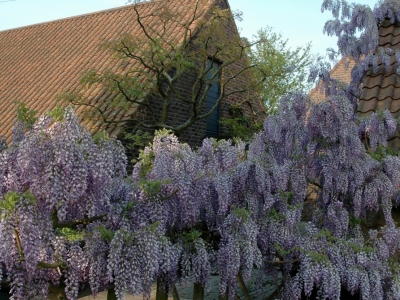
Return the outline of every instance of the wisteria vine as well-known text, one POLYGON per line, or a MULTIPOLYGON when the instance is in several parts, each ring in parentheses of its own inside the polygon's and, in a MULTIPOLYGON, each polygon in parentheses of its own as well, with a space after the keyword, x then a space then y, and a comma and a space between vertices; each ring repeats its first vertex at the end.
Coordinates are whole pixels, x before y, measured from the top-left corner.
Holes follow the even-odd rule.
POLYGON ((62 285, 67 299, 77 299, 79 290, 88 284, 94 296, 106 288, 120 300, 128 292, 149 299, 153 282, 157 281, 157 291, 166 297, 176 292, 177 283, 195 283, 194 298, 200 299, 196 292, 211 289, 211 275, 219 275, 219 294, 234 300, 238 283, 245 291, 245 283, 253 276, 261 289, 264 278, 271 277, 276 281, 277 297, 284 299, 300 299, 313 295, 322 299, 339 299, 344 290, 363 299, 400 299, 400 269, 396 258, 399 252, 400 230, 392 216, 393 206, 399 206, 400 159, 386 151, 387 139, 395 133, 398 124, 389 111, 375 112, 368 119, 358 120, 353 113, 360 81, 369 67, 376 68, 379 61, 390 64, 390 56, 400 57, 396 51, 377 49, 376 30, 382 20, 400 21, 400 9, 397 1, 380 1, 373 11, 364 6, 350 5, 344 1, 324 0, 321 8, 332 11, 335 20, 326 24, 325 32, 339 36, 339 50, 341 54, 354 56, 360 62, 353 72, 353 82, 347 87, 330 78, 323 62, 311 69, 310 79, 319 77, 328 97, 323 103, 312 103, 306 94, 294 93, 283 98, 276 114, 268 116, 261 131, 247 144, 240 141, 205 139, 201 147, 194 149, 179 142, 177 137, 165 130, 157 133, 152 144, 143 150, 131 176, 126 175, 127 158, 120 142, 103 134, 93 136, 81 126, 72 108, 58 109, 39 118, 31 128, 26 128, 21 120, 15 123, 13 143, 9 146, 0 138, 0 262, 6 270, 12 299, 46 298, 52 285, 62 285), (310 189, 316 192, 315 207, 310 221, 303 220, 304 202, 310 195, 310 189), (374 218, 379 225, 370 225, 374 218))

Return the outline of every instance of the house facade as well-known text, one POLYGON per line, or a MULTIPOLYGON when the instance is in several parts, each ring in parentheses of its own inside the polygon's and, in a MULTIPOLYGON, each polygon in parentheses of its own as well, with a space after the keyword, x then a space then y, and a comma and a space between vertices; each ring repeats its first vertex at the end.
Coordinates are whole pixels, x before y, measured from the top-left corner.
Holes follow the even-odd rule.
MULTIPOLYGON (((29 26, 0 32, 0 135, 6 136, 7 142, 11 141, 12 129, 16 114, 14 101, 24 102, 26 106, 37 111, 41 114, 54 108, 61 94, 79 94, 79 99, 85 99, 85 105, 75 105, 77 114, 92 133, 105 130, 112 136, 122 137, 125 130, 156 119, 159 125, 149 129, 160 129, 163 125, 173 127, 184 123, 195 113, 204 118, 193 118, 191 125, 179 132, 180 140, 197 147, 206 136, 217 137, 223 135, 226 129, 218 123, 220 119, 228 116, 231 104, 241 105, 245 113, 261 120, 266 116, 261 101, 246 86, 249 82, 248 63, 244 54, 234 61, 224 49, 218 49, 220 40, 228 41, 240 38, 228 2, 224 0, 156 0, 29 26), (200 38, 204 32, 213 25, 208 23, 226 19, 221 31, 212 34, 209 39, 213 43, 209 48, 209 53, 179 76, 173 86, 174 91, 169 97, 167 118, 160 119, 163 115, 166 104, 154 82, 157 78, 136 57, 149 48, 148 35, 154 34, 158 39, 168 37, 164 41, 169 53, 174 53, 189 38, 185 51, 194 54, 204 41, 200 38), (135 78, 135 85, 143 90, 139 97, 121 106, 116 106, 111 102, 121 96, 120 90, 109 89, 100 82, 92 84, 82 84, 81 80, 88 70, 94 70, 100 77, 111 72, 117 76, 127 75, 126 70, 135 70, 130 78, 135 78), (111 47, 128 36, 130 43, 137 43, 137 53, 131 53, 132 57, 118 57, 118 51, 110 51, 110 40, 111 47), (211 65, 211 69, 217 67, 218 72, 208 72, 200 83, 198 72, 203 71, 201 63, 206 61, 211 65), (101 108, 102 115, 90 110, 90 106, 101 108), (194 87, 199 86, 200 96, 194 98, 194 87), (222 92, 223 96, 218 105, 216 103, 222 92), (217 9, 220 14, 215 18, 217 9), (211 113, 207 114, 214 107, 211 113)), ((177 72, 177 68, 172 67, 162 74, 168 73, 169 78, 177 72)), ((168 82, 164 81, 162 86, 168 86, 168 82)), ((150 128, 141 126, 146 130, 150 128)))

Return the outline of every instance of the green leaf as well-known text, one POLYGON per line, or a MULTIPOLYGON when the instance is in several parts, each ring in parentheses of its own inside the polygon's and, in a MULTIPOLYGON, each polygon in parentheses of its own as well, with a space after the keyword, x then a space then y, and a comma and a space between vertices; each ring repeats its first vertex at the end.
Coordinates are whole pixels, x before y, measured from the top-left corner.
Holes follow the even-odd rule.
POLYGON ((288 255, 293 251, 291 250, 286 250, 277 243, 274 244, 274 245, 279 255, 279 256, 284 257, 287 255, 288 255))
POLYGON ((64 119, 64 117, 65 109, 67 109, 59 104, 57 104, 55 108, 47 113, 47 115, 52 117, 54 121, 58 122, 62 122, 64 119))
POLYGON ((161 223, 160 221, 157 221, 150 225, 150 228, 149 228, 151 232, 153 232, 158 228, 161 223))
POLYGON ((56 230, 56 234, 59 235, 60 235, 67 239, 66 240, 71 242, 80 241, 84 239, 84 235, 83 232, 78 230, 67 227, 63 227, 65 228, 60 228, 56 230))
POLYGON ((184 244, 188 244, 193 242, 197 239, 201 237, 202 233, 199 231, 194 229, 188 232, 184 231, 180 236, 180 237, 184 243, 184 244))
POLYGON ((311 259, 318 263, 324 263, 329 262, 329 258, 326 254, 319 252, 314 251, 310 251, 306 253, 311 259))
POLYGON ((109 136, 106 131, 102 130, 93 135, 93 141, 97 144, 99 144, 101 141, 110 139, 109 136))
POLYGON ((28 190, 27 192, 21 193, 13 191, 10 191, 5 194, 3 199, 0 199, 0 210, 6 211, 5 212, 6 217, 14 213, 17 206, 23 199, 25 203, 25 205, 35 205, 36 201, 36 199, 32 193, 28 190))
POLYGON ((22 102, 15 101, 14 103, 17 107, 16 106, 17 118, 18 120, 24 123, 25 128, 29 129, 32 128, 37 119, 36 115, 38 111, 29 108, 22 102))
POLYGON ((164 183, 164 181, 162 180, 151 180, 142 179, 139 183, 140 188, 144 191, 146 195, 151 196, 155 195, 159 193, 161 188, 164 183))
POLYGON ((96 228, 100 233, 101 234, 101 238, 109 242, 112 240, 115 234, 112 230, 108 229, 103 225, 101 225, 96 228))
POLYGON ((240 218, 241 218, 243 222, 247 221, 250 217, 251 215, 251 211, 245 208, 239 208, 234 205, 232 205, 233 211, 232 209, 232 213, 236 215, 240 218))

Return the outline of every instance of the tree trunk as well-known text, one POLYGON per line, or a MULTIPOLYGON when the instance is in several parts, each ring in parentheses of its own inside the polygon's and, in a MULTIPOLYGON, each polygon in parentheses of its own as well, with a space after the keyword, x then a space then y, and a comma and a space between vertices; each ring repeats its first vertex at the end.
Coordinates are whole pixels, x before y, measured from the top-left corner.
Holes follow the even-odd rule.
POLYGON ((168 300, 168 292, 165 288, 165 283, 164 285, 161 278, 158 278, 157 283, 156 296, 156 300, 168 300))
POLYGON ((203 300, 204 298, 204 289, 202 285, 203 284, 195 283, 194 282, 193 296, 193 300, 203 300))
POLYGON ((60 286, 50 285, 49 288, 49 293, 48 298, 51 300, 64 300, 68 299, 66 297, 64 288, 65 288, 62 284, 61 288, 60 286))
POLYGON ((107 300, 117 300, 117 297, 115 292, 115 288, 110 288, 107 292, 107 300))

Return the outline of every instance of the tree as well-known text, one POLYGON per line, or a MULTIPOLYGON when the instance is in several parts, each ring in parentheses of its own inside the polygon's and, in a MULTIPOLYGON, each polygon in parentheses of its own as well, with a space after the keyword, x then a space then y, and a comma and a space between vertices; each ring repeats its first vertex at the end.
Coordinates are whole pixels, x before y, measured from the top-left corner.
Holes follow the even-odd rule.
POLYGON ((272 27, 266 27, 259 30, 254 38, 259 43, 255 43, 252 47, 247 48, 247 53, 250 63, 259 67, 254 70, 254 76, 257 80, 263 82, 256 88, 269 114, 275 112, 280 99, 286 94, 295 92, 301 90, 305 92, 309 91, 312 87, 312 83, 307 83, 306 76, 308 69, 312 64, 314 57, 310 52, 311 44, 309 43, 304 46, 299 46, 293 50, 287 46, 288 40, 284 40, 281 34, 274 33, 272 27))
MULTIPOLYGON (((65 97, 70 103, 89 106, 106 123, 129 124, 131 133, 135 133, 139 130, 152 133, 163 128, 173 131, 178 136, 188 128, 210 116, 219 106, 222 100, 251 91, 258 83, 248 79, 255 65, 246 65, 245 50, 251 45, 244 45, 239 38, 232 30, 234 15, 220 3, 210 10, 208 1, 198 1, 186 6, 181 12, 171 12, 169 1, 158 4, 159 9, 149 14, 141 9, 142 5, 135 5, 136 18, 142 32, 135 35, 126 33, 114 40, 106 42, 103 46, 113 54, 119 67, 102 71, 90 69, 82 79, 84 87, 95 85, 100 86, 104 92, 111 95, 105 102, 95 103, 78 95, 69 95, 65 97), (207 108, 207 94, 217 81, 220 85, 220 92, 215 102, 207 108), (119 121, 113 120, 113 112, 126 111, 126 117, 119 121), (182 84, 190 87, 190 92, 181 88, 182 84), (180 110, 184 111, 178 118, 175 113, 180 110), (141 108, 141 114, 137 113, 136 107, 141 108)), ((253 108, 257 111, 257 101, 248 98, 243 100, 254 102, 253 108)))

